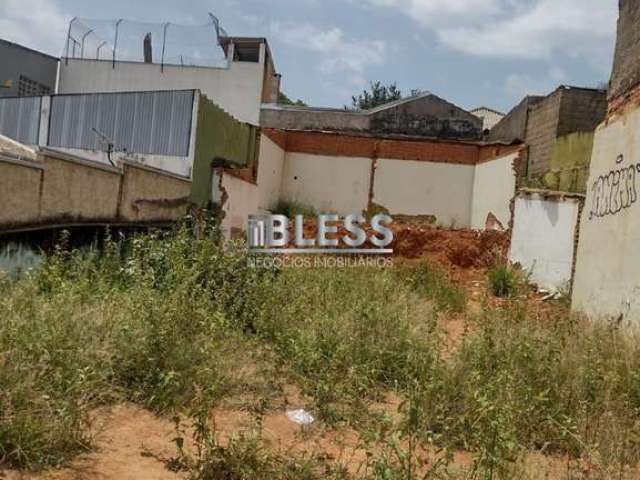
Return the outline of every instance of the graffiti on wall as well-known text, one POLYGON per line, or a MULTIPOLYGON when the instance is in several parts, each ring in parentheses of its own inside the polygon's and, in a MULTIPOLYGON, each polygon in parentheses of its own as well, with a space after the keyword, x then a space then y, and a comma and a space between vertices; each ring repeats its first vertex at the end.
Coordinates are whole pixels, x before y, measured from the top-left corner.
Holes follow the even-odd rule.
MULTIPOLYGON (((640 163, 625 167, 620 167, 610 171, 606 174, 599 176, 591 187, 592 201, 589 219, 600 218, 612 215, 616 215, 622 211, 629 208, 636 203, 638 198, 637 189, 637 177, 640 172, 640 163)), ((616 160, 616 165, 621 165, 624 161, 624 156, 620 154, 616 160)))

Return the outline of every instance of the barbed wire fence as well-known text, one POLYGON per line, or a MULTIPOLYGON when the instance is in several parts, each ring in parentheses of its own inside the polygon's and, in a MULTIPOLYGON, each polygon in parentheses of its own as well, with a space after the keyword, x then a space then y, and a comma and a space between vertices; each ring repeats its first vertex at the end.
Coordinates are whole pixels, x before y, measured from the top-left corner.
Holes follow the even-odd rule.
POLYGON ((228 36, 216 16, 210 13, 206 25, 182 25, 170 22, 162 23, 142 22, 123 19, 105 20, 74 18, 70 21, 64 52, 65 60, 74 59, 86 59, 112 61, 115 69, 116 62, 143 62, 160 64, 162 69, 166 65, 224 67, 227 61, 221 39, 228 36))

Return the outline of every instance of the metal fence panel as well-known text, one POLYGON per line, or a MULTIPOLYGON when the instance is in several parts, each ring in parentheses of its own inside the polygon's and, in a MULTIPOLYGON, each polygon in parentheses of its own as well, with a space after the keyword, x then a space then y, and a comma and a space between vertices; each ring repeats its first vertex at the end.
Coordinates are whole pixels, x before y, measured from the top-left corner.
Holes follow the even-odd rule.
POLYGON ((61 95, 52 97, 51 108, 51 116, 48 145, 52 147, 71 148, 106 151, 110 139, 116 150, 125 150, 132 153, 175 156, 188 156, 191 128, 194 91, 160 91, 149 92, 61 95))
POLYGON ((0 134, 4 135, 19 142, 29 145, 38 145, 41 102, 41 97, 13 97, 11 98, 0 98, 0 134))

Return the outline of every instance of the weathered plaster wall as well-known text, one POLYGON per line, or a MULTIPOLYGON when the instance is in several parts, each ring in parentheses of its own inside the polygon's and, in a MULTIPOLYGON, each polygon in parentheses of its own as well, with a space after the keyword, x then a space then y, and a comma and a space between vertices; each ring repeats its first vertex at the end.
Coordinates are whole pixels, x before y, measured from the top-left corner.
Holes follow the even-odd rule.
POLYGON ((202 208, 208 207, 212 181, 212 167, 234 165, 241 167, 253 166, 255 161, 258 143, 258 130, 255 126, 238 121, 205 96, 201 96, 199 101, 193 170, 193 183, 191 199, 193 203, 202 208))
POLYGON ((336 109, 274 105, 264 105, 261 112, 261 125, 265 127, 298 130, 365 131, 373 133, 415 135, 445 139, 481 139, 484 121, 469 112, 433 94, 423 94, 418 96, 407 98, 371 109, 356 112, 336 109))
POLYGON ((391 133, 417 135, 437 138, 468 139, 478 139, 482 138, 483 124, 482 120, 469 112, 435 95, 430 94, 421 96, 411 101, 400 102, 396 105, 388 106, 384 105, 369 111, 370 121, 370 131, 377 133, 391 133))
POLYGON ((19 160, 0 155, 0 227, 20 222, 29 223, 36 222, 39 216, 40 202, 40 188, 43 171, 42 165, 36 162, 19 160))
MULTIPOLYGON (((111 161, 117 165, 127 161, 132 162, 137 162, 150 167, 164 170, 170 174, 178 175, 184 177, 185 181, 191 177, 193 160, 188 157, 158 155, 142 154, 141 155, 125 152, 113 152, 111 155, 111 161)), ((92 161, 101 163, 108 166, 111 165, 107 152, 93 150, 89 150, 70 148, 55 148, 55 150, 75 156, 82 157, 92 161)))
MULTIPOLYGON (((241 236, 246 229, 247 222, 249 215, 263 213, 265 212, 259 208, 259 189, 255 184, 239 178, 232 175, 225 171, 222 175, 222 193, 226 197, 221 207, 223 217, 221 226, 226 238, 237 238, 241 236)), ((216 175, 219 179, 220 172, 216 175)))
POLYGON ((288 152, 285 159, 284 174, 282 181, 282 199, 296 201, 315 207, 319 212, 326 213, 335 212, 341 214, 359 213, 367 209, 369 197, 371 158, 317 155, 302 153, 288 152))
POLYGON ((270 105, 263 105, 261 112, 261 126, 269 128, 287 129, 298 130, 332 130, 361 131, 368 130, 369 126, 369 118, 366 114, 334 109, 318 109, 292 106, 270 105))
POLYGON ((588 177, 592 151, 594 134, 591 132, 577 132, 558 138, 556 141, 553 148, 548 172, 544 175, 543 179, 544 183, 547 188, 559 191, 585 193, 588 177))
POLYGON ((53 151, 47 150, 35 161, 25 161, 0 155, 0 232, 28 228, 75 224, 121 224, 162 223, 180 220, 188 210, 191 182, 183 178, 143 165, 127 163, 120 169, 53 151))
POLYGON ((553 290, 565 288, 571 281, 576 233, 580 200, 572 198, 534 194, 521 192, 515 200, 514 219, 510 252, 510 261, 521 264, 523 268, 531 274, 531 281, 541 287, 553 290))
POLYGON ((473 185, 474 181, 474 166, 418 161, 402 161, 382 158, 377 161, 375 173, 373 202, 387 209, 393 215, 433 215, 438 225, 450 227, 466 228, 470 227, 473 185))
POLYGON ((516 188, 516 172, 514 163, 519 158, 520 152, 518 151, 478 164, 475 168, 473 187, 471 222, 471 228, 480 230, 484 230, 487 223, 488 216, 492 214, 502 224, 504 228, 508 228, 511 217, 510 203, 516 188))
POLYGON ((42 158, 45 169, 43 184, 40 221, 57 220, 85 222, 92 221, 98 221, 117 218, 121 170, 114 168, 66 157, 47 155, 42 158))
POLYGON ((124 174, 122 179, 121 196, 119 208, 119 218, 131 223, 152 221, 157 222, 168 221, 176 221, 182 219, 187 212, 191 187, 191 182, 183 178, 165 173, 145 166, 128 163, 123 165, 124 174))
POLYGON ((265 211, 274 209, 279 201, 284 171, 285 157, 285 150, 264 134, 261 135, 260 151, 258 163, 257 184, 259 188, 258 199, 258 208, 265 211))
POLYGON ((640 251, 638 247, 640 240, 640 206, 638 202, 638 178, 640 174, 640 110, 635 104, 629 104, 626 111, 622 111, 596 130, 585 206, 582 218, 578 248, 573 296, 573 308, 595 317, 621 317, 636 324, 640 321, 640 277, 638 273, 640 262, 640 251))

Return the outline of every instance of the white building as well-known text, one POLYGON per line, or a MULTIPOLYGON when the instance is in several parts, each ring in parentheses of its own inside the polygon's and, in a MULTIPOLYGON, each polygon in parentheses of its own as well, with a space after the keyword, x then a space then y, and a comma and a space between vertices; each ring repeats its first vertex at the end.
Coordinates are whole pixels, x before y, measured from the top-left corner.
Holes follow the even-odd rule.
POLYGON ((280 76, 276 72, 269 46, 265 38, 230 37, 220 37, 219 41, 226 58, 226 65, 221 67, 166 64, 99 59, 79 58, 63 58, 60 63, 58 90, 59 94, 88 93, 126 92, 132 91, 198 90, 237 119, 255 125, 259 124, 261 103, 276 103, 279 94, 280 76))
POLYGON ((483 130, 491 130, 501 119, 505 117, 505 113, 500 112, 487 107, 482 106, 474 109, 469 112, 473 114, 483 120, 483 130))

